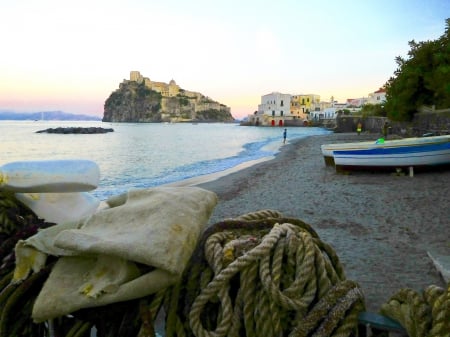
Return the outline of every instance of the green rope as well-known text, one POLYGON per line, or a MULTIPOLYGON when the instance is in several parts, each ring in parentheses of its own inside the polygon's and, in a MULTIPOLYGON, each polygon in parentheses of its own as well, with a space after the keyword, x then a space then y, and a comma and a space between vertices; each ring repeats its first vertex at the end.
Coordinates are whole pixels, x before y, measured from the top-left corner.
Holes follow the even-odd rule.
MULTIPOLYGON (((319 237, 309 225, 295 219, 277 218, 265 218, 266 214, 279 216, 277 212, 255 213, 228 220, 214 225, 206 231, 200 242, 200 250, 195 251, 181 282, 185 288, 178 293, 182 296, 176 304, 179 306, 185 304, 185 308, 167 308, 182 315, 181 321, 189 320, 190 326, 184 325, 187 336, 205 337, 244 336, 250 337, 263 335, 272 336, 301 336, 301 331, 296 322, 314 319, 308 314, 317 312, 316 306, 324 299, 328 299, 325 312, 321 312, 320 319, 314 322, 307 333, 316 331, 320 336, 325 332, 335 336, 348 336, 354 332, 358 324, 358 313, 364 310, 364 300, 362 292, 356 283, 345 280, 343 269, 336 254, 330 246, 320 241, 319 237), (347 286, 339 292, 341 284, 347 286)), ((167 317, 171 317, 171 313, 167 313, 167 317)))
POLYGON ((92 323, 88 322, 78 321, 76 321, 70 329, 66 335, 66 337, 80 337, 85 336, 86 332, 90 330, 92 326, 92 323))
MULTIPOLYGON (((131 336, 134 332, 139 336, 155 336, 155 323, 157 316, 164 314, 165 337, 195 337, 320 336, 344 337, 355 333, 358 322, 358 313, 364 310, 364 298, 358 285, 354 282, 346 280, 343 267, 331 246, 321 241, 311 226, 297 219, 285 218, 277 211, 263 210, 220 222, 209 227, 203 234, 179 283, 145 298, 125 304, 120 303, 98 308, 84 309, 73 314, 75 318, 54 320, 55 328, 69 336, 85 336, 93 326, 97 326, 97 336, 104 337, 120 334, 131 336)), ((13 321, 12 310, 19 307, 26 297, 27 305, 31 305, 36 295, 34 290, 25 292, 16 285, 5 286, 9 281, 5 277, 0 295, 0 336, 12 331, 22 331, 13 321)), ((44 277, 38 282, 34 273, 25 282, 33 289, 38 289, 44 277)), ((436 304, 441 301, 442 293, 436 291, 429 294, 436 304)), ((46 330, 40 323, 38 332, 32 335, 41 337, 48 335, 46 330)), ((440 313, 436 311, 435 321, 443 320, 440 313)))
POLYGON ((0 337, 9 337, 8 330, 12 326, 11 322, 14 322, 14 318, 21 313, 18 307, 28 301, 32 296, 36 296, 48 275, 52 266, 53 265, 49 265, 34 274, 14 288, 14 291, 10 293, 2 309, 0 319, 0 337))
POLYGON ((448 284, 447 293, 441 287, 440 289, 428 288, 430 293, 433 293, 429 297, 429 302, 432 308, 431 310, 432 314, 432 326, 430 332, 429 337, 446 336, 446 337, 450 336, 450 283, 448 284))
POLYGON ((450 337, 450 281, 445 289, 432 285, 428 287, 420 294, 411 289, 406 288, 400 290, 390 298, 388 302, 382 305, 380 312, 384 315, 392 318, 396 320, 404 327, 407 332, 409 337, 450 337))

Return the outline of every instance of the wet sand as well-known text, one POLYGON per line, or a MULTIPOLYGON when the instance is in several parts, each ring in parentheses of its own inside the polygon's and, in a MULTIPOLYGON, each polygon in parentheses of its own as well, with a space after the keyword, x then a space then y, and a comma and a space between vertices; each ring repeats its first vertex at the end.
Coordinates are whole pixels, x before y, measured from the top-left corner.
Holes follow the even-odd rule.
POLYGON ((359 282, 365 294, 367 310, 378 311, 381 305, 401 288, 410 288, 419 291, 432 284, 444 287, 445 283, 428 254, 435 256, 450 256, 450 169, 426 172, 416 172, 414 176, 398 175, 393 172, 353 172, 349 174, 338 174, 333 167, 326 167, 320 149, 320 144, 377 139, 377 135, 332 134, 311 137, 286 144, 275 158, 229 174, 212 181, 206 180, 218 177, 205 177, 195 181, 196 185, 217 193, 219 201, 210 219, 210 224, 247 213, 265 209, 279 210, 284 216, 300 219, 309 224, 316 230, 322 240, 330 244, 335 250, 344 266, 347 278, 359 282))

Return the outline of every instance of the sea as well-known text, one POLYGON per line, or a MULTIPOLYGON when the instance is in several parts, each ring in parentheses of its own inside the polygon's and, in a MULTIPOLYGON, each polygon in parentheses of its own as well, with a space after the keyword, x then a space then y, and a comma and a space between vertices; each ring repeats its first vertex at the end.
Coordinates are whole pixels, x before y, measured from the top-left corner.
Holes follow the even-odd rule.
MULTIPOLYGON (((226 172, 241 165, 256 163, 261 160, 274 157, 283 145, 283 135, 284 127, 260 127, 244 126, 234 123, 107 123, 96 121, 0 121, 0 167, 7 163, 18 161, 72 159, 85 159, 95 161, 100 169, 101 177, 98 188, 90 192, 101 200, 137 188, 145 188, 180 182, 188 179, 226 172), (94 127, 111 128, 115 131, 102 134, 61 134, 37 133, 37 131, 58 127, 94 127)), ((315 135, 328 134, 330 130, 314 127, 287 127, 287 143, 293 140, 315 135)))

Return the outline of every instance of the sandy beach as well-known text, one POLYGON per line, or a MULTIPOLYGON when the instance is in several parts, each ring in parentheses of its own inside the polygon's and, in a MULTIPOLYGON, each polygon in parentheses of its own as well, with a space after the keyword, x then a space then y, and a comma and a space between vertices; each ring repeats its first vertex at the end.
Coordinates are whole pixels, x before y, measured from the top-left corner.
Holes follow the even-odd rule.
POLYGON ((219 201, 210 220, 211 224, 247 213, 265 209, 272 209, 282 212, 284 216, 299 219, 311 225, 323 240, 334 248, 344 267, 347 278, 358 282, 365 293, 367 310, 375 311, 401 288, 410 288, 419 291, 432 284, 444 287, 445 283, 429 256, 450 256, 450 170, 444 170, 416 173, 413 177, 386 172, 353 172, 349 174, 339 174, 331 167, 326 167, 320 149, 320 144, 377 139, 378 135, 373 134, 359 135, 346 133, 311 137, 286 144, 275 158, 232 173, 212 181, 197 185, 217 193, 219 201))

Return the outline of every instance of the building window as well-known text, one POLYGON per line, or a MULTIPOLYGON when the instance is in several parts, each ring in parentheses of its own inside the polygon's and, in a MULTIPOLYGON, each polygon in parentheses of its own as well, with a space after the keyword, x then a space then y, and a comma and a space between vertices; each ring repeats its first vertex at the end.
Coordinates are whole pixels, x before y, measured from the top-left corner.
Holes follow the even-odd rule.
POLYGON ((285 105, 283 104, 283 100, 281 100, 281 102, 280 106, 281 106, 285 105))
POLYGON ((283 116, 283 111, 281 111, 280 114, 280 116, 283 116))
POLYGON ((272 117, 276 116, 275 115, 275 110, 273 110, 272 113, 272 117))

